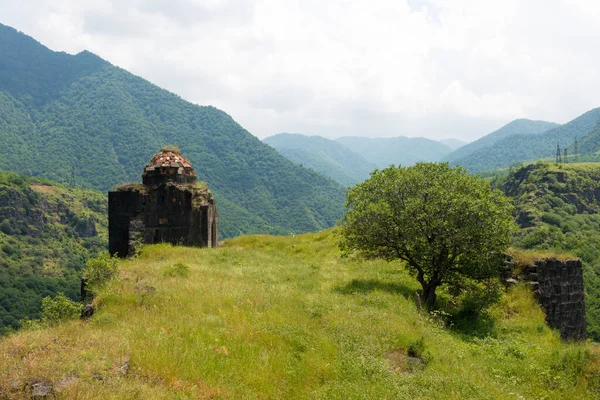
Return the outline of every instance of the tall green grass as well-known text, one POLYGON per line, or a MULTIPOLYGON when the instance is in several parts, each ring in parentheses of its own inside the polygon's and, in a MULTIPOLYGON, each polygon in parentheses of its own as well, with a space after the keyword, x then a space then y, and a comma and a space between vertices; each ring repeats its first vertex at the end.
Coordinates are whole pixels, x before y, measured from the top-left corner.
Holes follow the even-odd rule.
POLYGON ((400 263, 341 258, 331 231, 293 237, 247 236, 227 241, 221 249, 200 249, 155 245, 145 247, 138 258, 120 263, 120 277, 102 290, 96 301, 100 309, 90 322, 73 321, 53 328, 20 332, 0 341, 0 390, 10 391, 10 384, 39 378, 59 386, 62 398, 124 398, 375 399, 530 399, 600 398, 600 353, 594 344, 565 344, 544 323, 544 316, 526 287, 517 287, 508 292, 492 311, 493 327, 485 335, 470 335, 443 324, 438 316, 419 313, 414 300, 418 285, 400 263), (118 370, 130 358, 128 374, 124 375, 118 370))

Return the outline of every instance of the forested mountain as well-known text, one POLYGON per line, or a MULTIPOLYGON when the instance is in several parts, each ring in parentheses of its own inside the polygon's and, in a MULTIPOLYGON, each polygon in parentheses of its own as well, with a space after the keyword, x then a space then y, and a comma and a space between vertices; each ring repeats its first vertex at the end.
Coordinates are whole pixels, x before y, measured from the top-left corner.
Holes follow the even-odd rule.
POLYGON ((600 163, 549 164, 537 163, 518 169, 511 170, 501 188, 508 196, 515 198, 516 212, 516 219, 521 228, 512 241, 515 246, 527 249, 550 249, 556 251, 570 252, 584 260, 584 272, 586 295, 586 307, 588 336, 600 342, 600 167, 600 163))
POLYGON ((338 138, 335 140, 374 164, 381 168, 385 168, 392 164, 396 165, 409 166, 421 161, 439 161, 453 150, 446 145, 436 141, 420 137, 414 138, 399 136, 400 137, 384 138, 350 137, 344 137, 338 138))
POLYGON ((507 124, 495 131, 450 153, 445 159, 446 160, 453 163, 486 147, 491 146, 501 140, 508 137, 519 134, 539 134, 560 125, 552 122, 528 120, 529 119, 517 119, 507 124))
POLYGON ((93 256, 106 247, 107 235, 107 205, 106 196, 96 191, 63 187, 43 179, 23 177, 14 173, 0 172, 0 335, 10 329, 17 327, 20 319, 37 317, 40 310, 41 298, 61 292, 74 299, 79 300, 80 272, 89 256, 93 256))
POLYGON ((378 167, 338 142, 318 136, 308 136, 296 134, 283 133, 263 139, 264 142, 270 145, 287 158, 296 163, 312 169, 335 180, 345 186, 351 186, 368 178, 371 171, 378 167))
POLYGON ((197 106, 85 51, 75 56, 51 51, 31 38, 9 27, 0 25, 0 146, 5 149, 2 168, 105 191, 121 182, 139 180, 144 165, 159 148, 166 144, 178 144, 183 154, 191 160, 200 180, 206 181, 216 196, 220 217, 221 235, 227 237, 249 232, 288 233, 319 230, 332 225, 342 215, 345 190, 342 186, 329 179, 291 162, 250 134, 225 113, 213 107, 197 106))
POLYGON ((464 146, 468 144, 469 143, 458 139, 450 138, 449 139, 445 139, 439 140, 439 142, 449 147, 453 150, 455 150, 464 146))
MULTIPOLYGON (((578 139, 577 147, 580 154, 594 154, 600 152, 600 124, 599 124, 585 134, 582 138, 578 139)), ((574 143, 570 143, 570 148, 574 150, 574 143)))
POLYGON ((473 173, 482 172, 509 166, 514 163, 554 156, 556 153, 557 143, 561 144, 561 149, 572 144, 576 138, 581 138, 590 130, 595 127, 600 117, 600 108, 591 110, 569 122, 539 134, 515 134, 500 140, 465 157, 456 159, 451 163, 463 166, 473 173))

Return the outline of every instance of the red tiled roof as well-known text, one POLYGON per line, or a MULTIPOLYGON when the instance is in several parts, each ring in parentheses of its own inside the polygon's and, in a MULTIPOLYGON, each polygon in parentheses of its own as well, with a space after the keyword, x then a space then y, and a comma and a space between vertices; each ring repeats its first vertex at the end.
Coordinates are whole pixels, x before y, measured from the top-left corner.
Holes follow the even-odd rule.
POLYGON ((167 151, 161 150, 154 155, 149 163, 144 167, 144 174, 153 171, 158 168, 178 168, 178 173, 188 175, 195 175, 195 172, 190 162, 177 151, 167 151))

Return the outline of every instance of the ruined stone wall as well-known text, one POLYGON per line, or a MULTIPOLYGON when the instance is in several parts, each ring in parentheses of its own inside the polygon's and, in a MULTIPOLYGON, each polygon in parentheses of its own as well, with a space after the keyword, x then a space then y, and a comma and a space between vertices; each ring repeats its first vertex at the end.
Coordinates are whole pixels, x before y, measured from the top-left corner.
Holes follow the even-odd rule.
POLYGON ((536 265, 538 281, 537 296, 546 313, 546 321, 548 325, 559 330, 562 338, 566 340, 586 340, 586 319, 584 297, 583 271, 581 259, 561 261, 555 259, 537 260, 536 265))
POLYGON ((117 254, 122 257, 133 256, 141 243, 149 244, 167 242, 176 245, 187 245, 203 247, 218 247, 218 214, 213 200, 204 204, 205 198, 198 196, 191 188, 170 183, 150 187, 129 187, 125 190, 109 192, 109 251, 111 255, 117 254))
POLYGON ((200 245, 189 240, 189 235, 191 216, 193 210, 192 205, 192 192, 184 190, 173 184, 161 184, 149 191, 144 213, 144 220, 146 229, 144 243, 155 243, 166 242, 183 245, 200 245))
POLYGON ((112 256, 116 254, 123 258, 131 255, 135 250, 135 243, 131 241, 134 239, 132 230, 137 232, 144 229, 139 226, 139 222, 134 223, 134 227, 130 227, 132 220, 135 220, 143 212, 141 199, 142 195, 136 191, 123 191, 119 192, 109 192, 108 199, 108 209, 109 247, 109 251, 112 256))
POLYGON ((518 280, 525 281, 532 285, 535 294, 546 314, 546 321, 547 325, 558 330, 562 339, 580 341, 586 339, 586 319, 584 297, 583 272, 582 263, 580 259, 570 260, 559 260, 551 258, 534 261, 535 265, 520 267, 520 274, 517 276, 518 280))

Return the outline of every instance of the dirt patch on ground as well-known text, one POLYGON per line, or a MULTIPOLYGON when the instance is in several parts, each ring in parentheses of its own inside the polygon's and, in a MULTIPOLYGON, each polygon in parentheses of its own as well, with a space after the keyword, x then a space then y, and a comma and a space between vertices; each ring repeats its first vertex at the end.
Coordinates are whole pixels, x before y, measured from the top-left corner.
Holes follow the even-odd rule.
POLYGON ((37 191, 45 193, 56 193, 56 188, 55 186, 45 185, 31 185, 30 188, 37 191))
POLYGON ((403 350, 395 350, 385 356, 388 361, 392 370, 397 373, 411 373, 423 370, 425 366, 424 362, 421 358, 408 356, 403 350))

